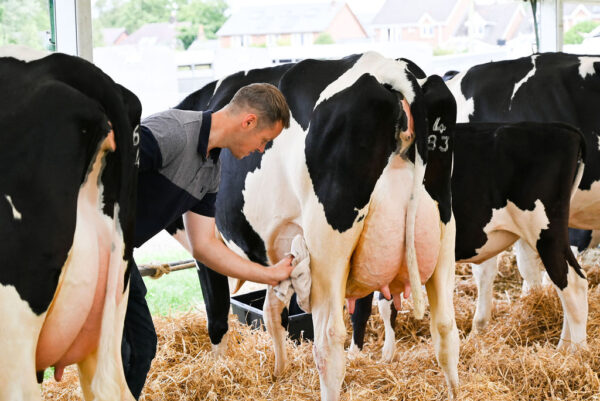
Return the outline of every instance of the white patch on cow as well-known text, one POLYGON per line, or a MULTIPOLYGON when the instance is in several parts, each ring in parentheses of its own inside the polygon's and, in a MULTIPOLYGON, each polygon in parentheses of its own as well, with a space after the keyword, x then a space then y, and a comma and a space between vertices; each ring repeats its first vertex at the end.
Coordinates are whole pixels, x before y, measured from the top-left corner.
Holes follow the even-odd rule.
POLYGON ((469 122, 470 117, 474 112, 474 99, 472 98, 467 99, 462 92, 461 87, 461 82, 465 75, 465 72, 461 72, 445 83, 449 89, 454 97, 457 104, 457 112, 456 123, 464 123, 469 122))
POLYGON ((376 78, 379 82, 388 84, 401 93, 409 103, 413 102, 415 95, 411 82, 407 78, 407 66, 406 62, 387 59, 375 52, 367 52, 360 57, 353 66, 327 87, 323 91, 315 105, 314 109, 322 102, 354 84, 356 80, 367 72, 376 78))
POLYGON ((570 205, 569 226, 574 228, 589 229, 596 229, 600 227, 600 181, 594 181, 589 190, 584 190, 578 189, 575 193, 570 205))
POLYGON ((511 241, 512 236, 521 237, 530 244, 535 244, 539 238, 542 230, 548 228, 549 224, 549 220, 546 214, 544 206, 540 200, 536 200, 534 209, 531 211, 521 209, 512 202, 508 201, 506 206, 499 209, 493 209, 491 221, 482 229, 488 237, 488 241, 480 248, 475 251, 480 258, 473 258, 468 260, 470 262, 478 262, 482 258, 487 259, 493 255, 506 248, 506 241, 511 241))
POLYGON ((45 312, 38 316, 31 309, 26 301, 22 299, 13 285, 0 285, 0 316, 2 316, 2 327, 0 331, 0 353, 3 361, 0 365, 0 398, 4 400, 40 400, 40 390, 36 380, 34 365, 37 339, 45 317, 45 312))
POLYGON ((510 101, 509 110, 512 106, 512 102, 516 93, 521 86, 535 74, 536 70, 536 60, 538 56, 539 55, 534 55, 531 57, 533 66, 531 70, 527 73, 525 77, 515 84, 512 95, 510 101))
POLYGON ((230 249, 239 256, 243 258, 243 259, 250 260, 246 253, 234 242, 226 239, 220 232, 219 234, 222 240, 229 249, 230 249))
POLYGON ((214 96, 216 93, 218 89, 226 77, 219 79, 216 84, 212 95, 211 97, 215 97, 214 96))
POLYGON ((5 195, 6 200, 7 200, 11 207, 13 215, 13 218, 18 221, 19 221, 23 218, 22 217, 21 213, 17 210, 12 201, 12 199, 9 195, 5 195))
POLYGON ((594 63, 600 62, 600 57, 595 57, 583 56, 578 58, 580 62, 579 69, 579 73, 582 78, 585 79, 587 75, 593 75, 595 74, 594 63))

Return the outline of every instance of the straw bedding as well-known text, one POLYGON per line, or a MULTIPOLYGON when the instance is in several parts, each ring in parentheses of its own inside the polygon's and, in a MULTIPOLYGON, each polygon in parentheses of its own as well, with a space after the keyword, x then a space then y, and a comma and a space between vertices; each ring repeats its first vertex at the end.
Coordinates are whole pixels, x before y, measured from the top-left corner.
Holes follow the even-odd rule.
MULTIPOLYGON (((468 265, 457 265, 455 298, 456 318, 461 337, 459 371, 461 385, 458 400, 600 400, 600 288, 600 253, 596 252, 581 257, 590 283, 589 297, 588 350, 569 353, 556 351, 562 323, 562 313, 559 300, 552 287, 538 290, 520 298, 521 281, 511 254, 502 255, 500 270, 495 286, 495 307, 489 329, 484 336, 469 335, 476 291, 468 265)), ((204 311, 191 311, 183 315, 155 318, 159 341, 159 349, 141 399, 146 401, 197 400, 319 400, 319 378, 313 363, 311 342, 287 343, 289 366, 281 378, 272 378, 274 358, 270 339, 266 332, 251 329, 231 317, 226 358, 216 359, 211 355, 204 311)), ((347 359, 341 400, 441 400, 447 398, 445 380, 436 362, 429 333, 428 318, 418 321, 413 319, 408 302, 397 318, 396 331, 397 350, 391 363, 379 363, 383 342, 383 326, 374 306, 373 317, 369 320, 363 352, 347 359)), ((70 367, 60 384, 49 378, 43 384, 44 400, 82 400, 75 369, 70 367)), ((350 337, 349 319, 345 318, 348 329, 348 346, 350 337)))

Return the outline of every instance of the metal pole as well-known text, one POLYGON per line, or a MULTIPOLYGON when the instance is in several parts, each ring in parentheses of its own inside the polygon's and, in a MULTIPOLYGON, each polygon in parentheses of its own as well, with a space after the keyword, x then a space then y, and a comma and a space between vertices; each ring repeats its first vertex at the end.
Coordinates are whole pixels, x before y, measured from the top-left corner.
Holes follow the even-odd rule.
POLYGON ((49 42, 46 46, 48 50, 52 52, 56 51, 56 31, 55 0, 48 0, 49 7, 50 29, 50 35, 49 42))

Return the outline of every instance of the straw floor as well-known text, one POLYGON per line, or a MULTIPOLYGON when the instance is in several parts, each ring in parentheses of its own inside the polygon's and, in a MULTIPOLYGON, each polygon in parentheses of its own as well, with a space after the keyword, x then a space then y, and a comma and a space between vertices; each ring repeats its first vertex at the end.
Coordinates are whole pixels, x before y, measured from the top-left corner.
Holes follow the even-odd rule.
MULTIPOLYGON (((600 252, 583 256, 590 284, 589 295, 588 350, 570 353, 556 351, 562 323, 562 313, 559 300, 553 288, 539 290, 520 298, 520 280, 512 255, 502 255, 500 274, 496 280, 495 307, 490 326, 485 336, 470 336, 476 289, 468 265, 458 265, 455 292, 456 321, 461 335, 459 373, 461 384, 458 400, 600 400, 600 288, 600 252)), ((159 351, 151 369, 141 401, 200 400, 319 400, 319 380, 312 358, 312 344, 307 342, 297 345, 288 340, 287 348, 289 365, 283 376, 276 379, 272 377, 274 359, 269 336, 263 331, 253 330, 239 323, 235 317, 230 317, 229 349, 225 358, 215 359, 211 354, 204 312, 196 311, 181 315, 155 319, 159 340, 159 351)), ((416 321, 405 303, 406 310, 398 315, 396 329, 397 350, 391 363, 379 363, 383 341, 383 327, 375 308, 368 325, 364 352, 346 360, 346 373, 342 388, 341 400, 442 400, 448 397, 443 375, 436 362, 429 333, 429 320, 416 321)), ((60 384, 49 378, 43 385, 44 400, 82 400, 76 370, 70 367, 60 384)), ((349 345, 350 327, 346 318, 349 345)))

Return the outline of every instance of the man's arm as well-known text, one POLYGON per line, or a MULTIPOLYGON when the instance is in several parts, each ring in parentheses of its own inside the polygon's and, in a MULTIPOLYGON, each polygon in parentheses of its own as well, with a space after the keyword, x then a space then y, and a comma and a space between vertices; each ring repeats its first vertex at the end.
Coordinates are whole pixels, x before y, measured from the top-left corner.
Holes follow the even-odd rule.
POLYGON ((182 216, 190 244, 193 250, 193 257, 218 273, 232 277, 272 285, 276 285, 281 281, 289 277, 293 269, 291 256, 286 257, 270 268, 242 258, 226 247, 224 243, 215 237, 215 219, 192 212, 187 212, 182 216))

